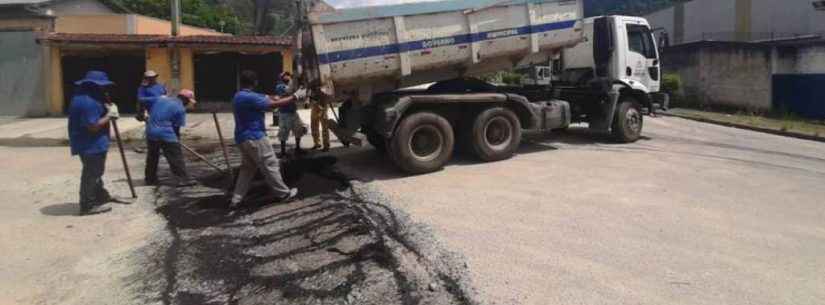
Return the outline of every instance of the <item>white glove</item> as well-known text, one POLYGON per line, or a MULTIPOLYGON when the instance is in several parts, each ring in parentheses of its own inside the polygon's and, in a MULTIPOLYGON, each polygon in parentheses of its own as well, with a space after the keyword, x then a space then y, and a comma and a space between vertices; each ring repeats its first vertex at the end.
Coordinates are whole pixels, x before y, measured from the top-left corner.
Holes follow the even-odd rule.
POLYGON ((294 98, 298 100, 302 100, 306 99, 307 95, 307 90, 303 88, 296 90, 293 94, 294 98))
POLYGON ((107 113, 106 115, 109 119, 116 120, 120 118, 119 110, 117 105, 113 103, 109 103, 111 104, 105 104, 105 108, 107 109, 107 113))

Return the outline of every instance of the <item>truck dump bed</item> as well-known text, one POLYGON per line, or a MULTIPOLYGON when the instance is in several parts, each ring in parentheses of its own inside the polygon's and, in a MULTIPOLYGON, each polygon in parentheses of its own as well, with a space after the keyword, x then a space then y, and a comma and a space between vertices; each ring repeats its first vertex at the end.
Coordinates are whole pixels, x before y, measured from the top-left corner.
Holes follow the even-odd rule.
POLYGON ((582 16, 582 0, 451 0, 445 1, 318 11, 310 12, 311 42, 313 51, 314 67, 305 67, 325 86, 336 92, 358 90, 361 96, 419 84, 507 69, 524 62, 543 62, 561 49, 579 43, 582 38, 579 22, 582 16))

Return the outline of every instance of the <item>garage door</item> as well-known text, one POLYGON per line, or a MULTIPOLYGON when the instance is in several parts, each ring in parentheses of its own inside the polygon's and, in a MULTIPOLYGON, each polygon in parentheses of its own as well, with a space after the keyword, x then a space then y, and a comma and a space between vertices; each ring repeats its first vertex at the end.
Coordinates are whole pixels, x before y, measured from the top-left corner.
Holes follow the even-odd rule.
POLYGON ((791 112, 807 118, 820 119, 825 119, 825 74, 779 74, 773 76, 773 106, 775 110, 791 112))

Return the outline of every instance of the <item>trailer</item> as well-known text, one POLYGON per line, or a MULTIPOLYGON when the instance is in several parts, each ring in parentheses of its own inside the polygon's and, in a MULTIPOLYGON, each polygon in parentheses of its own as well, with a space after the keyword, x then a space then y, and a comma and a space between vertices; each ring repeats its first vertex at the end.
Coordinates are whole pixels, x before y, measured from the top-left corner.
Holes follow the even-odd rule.
POLYGON ((427 173, 441 169, 457 149, 472 153, 483 161, 497 161, 511 158, 518 149, 523 131, 549 131, 563 129, 575 122, 588 122, 592 128, 610 132, 621 142, 635 142, 641 135, 644 110, 653 111, 653 93, 658 91, 660 76, 658 54, 647 22, 642 18, 611 16, 583 19, 583 0, 456 0, 346 9, 335 9, 317 0, 301 3, 299 9, 303 17, 297 37, 298 52, 297 65, 300 82, 312 89, 313 99, 331 103, 344 103, 332 130, 344 141, 358 142, 357 134, 362 134, 376 148, 387 153, 399 168, 411 174, 427 173), (541 67, 549 64, 559 67, 552 74, 561 81, 518 87, 495 86, 473 77, 521 67, 541 67), (428 84, 417 89, 402 89, 428 84))

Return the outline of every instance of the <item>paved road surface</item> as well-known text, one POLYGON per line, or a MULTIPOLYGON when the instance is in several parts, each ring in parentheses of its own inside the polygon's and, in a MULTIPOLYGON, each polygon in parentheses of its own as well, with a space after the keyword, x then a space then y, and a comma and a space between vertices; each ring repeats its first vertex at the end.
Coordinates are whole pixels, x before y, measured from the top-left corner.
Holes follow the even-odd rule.
POLYGON ((470 160, 459 160, 440 173, 408 178, 399 177, 386 160, 364 151, 347 155, 342 161, 354 174, 373 183, 401 204, 416 220, 429 224, 448 246, 466 256, 482 296, 496 304, 823 304, 825 293, 825 144, 779 137, 672 118, 648 119, 644 141, 629 145, 614 145, 583 130, 573 130, 569 135, 544 137, 523 145, 520 155, 509 161, 483 165, 470 160))

